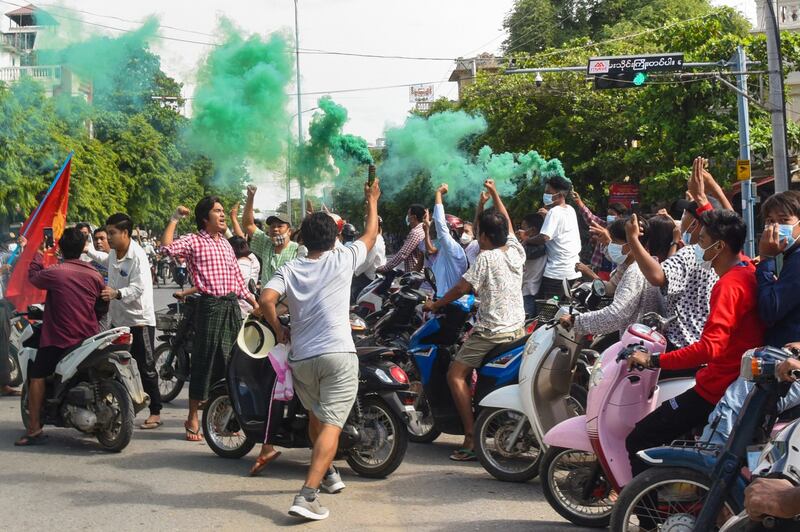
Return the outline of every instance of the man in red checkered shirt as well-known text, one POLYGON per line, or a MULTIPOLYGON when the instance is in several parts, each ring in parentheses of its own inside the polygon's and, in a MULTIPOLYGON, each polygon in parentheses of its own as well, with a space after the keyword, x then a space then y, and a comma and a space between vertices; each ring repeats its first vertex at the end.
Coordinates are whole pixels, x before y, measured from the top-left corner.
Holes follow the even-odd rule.
POLYGON ((201 294, 194 312, 195 337, 193 345, 189 394, 190 403, 188 419, 185 424, 187 441, 201 441, 198 414, 199 405, 207 398, 210 385, 223 376, 226 363, 241 325, 241 316, 238 299, 248 300, 257 312, 258 305, 254 297, 249 291, 239 268, 235 253, 225 237, 227 228, 224 207, 216 196, 207 196, 200 200, 195 208, 195 220, 198 231, 173 241, 174 233, 178 222, 190 212, 185 206, 178 207, 164 231, 160 253, 168 255, 184 257, 188 262, 194 285, 201 294))
POLYGON ((405 272, 414 271, 421 271, 423 264, 422 245, 424 241, 424 229, 422 223, 425 213, 425 209, 422 205, 416 204, 412 204, 409 209, 405 219, 406 224, 411 228, 400 250, 393 256, 389 260, 384 266, 375 270, 379 273, 385 273, 393 269, 403 262, 405 272))

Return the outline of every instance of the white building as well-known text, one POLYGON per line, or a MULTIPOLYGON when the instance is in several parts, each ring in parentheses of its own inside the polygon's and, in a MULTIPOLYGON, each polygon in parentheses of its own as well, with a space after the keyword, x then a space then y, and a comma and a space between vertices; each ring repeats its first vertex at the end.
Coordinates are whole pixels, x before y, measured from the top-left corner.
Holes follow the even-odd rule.
MULTIPOLYGON (((775 6, 778 26, 781 31, 800 32, 800 0, 778 0, 772 4, 775 6)), ((800 123, 800 72, 795 71, 788 74, 785 84, 787 120, 792 120, 800 123)), ((754 32, 759 33, 765 33, 765 14, 769 13, 765 0, 756 0, 757 8, 757 23, 754 32)))
POLYGON ((52 31, 57 24, 56 20, 45 11, 29 3, 29 5, 7 12, 0 23, 0 82, 10 84, 17 82, 23 77, 30 77, 42 83, 45 87, 49 96, 66 93, 75 96, 82 96, 91 102, 91 84, 82 82, 74 75, 60 65, 43 65, 38 62, 37 51, 41 46, 41 37, 44 32, 52 31))

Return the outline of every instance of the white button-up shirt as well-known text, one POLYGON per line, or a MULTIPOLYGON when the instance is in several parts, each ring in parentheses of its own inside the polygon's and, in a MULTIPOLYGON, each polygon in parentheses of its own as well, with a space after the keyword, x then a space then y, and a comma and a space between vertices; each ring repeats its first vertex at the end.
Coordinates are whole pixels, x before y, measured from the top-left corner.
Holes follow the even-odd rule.
POLYGON ((88 253, 91 258, 97 262, 106 266, 108 270, 108 285, 121 293, 121 299, 110 301, 109 315, 112 325, 129 327, 136 326, 155 326, 155 317, 152 280, 148 257, 142 247, 136 241, 131 240, 127 253, 118 260, 114 248, 108 254, 97 250, 90 246, 88 253))

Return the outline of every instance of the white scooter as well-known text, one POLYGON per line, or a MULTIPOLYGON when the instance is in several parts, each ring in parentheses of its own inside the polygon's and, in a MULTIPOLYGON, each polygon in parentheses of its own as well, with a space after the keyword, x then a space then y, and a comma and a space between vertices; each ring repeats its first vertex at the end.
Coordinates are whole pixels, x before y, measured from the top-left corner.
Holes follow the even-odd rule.
MULTIPOLYGON (((62 359, 57 365, 55 374, 46 378, 46 390, 41 415, 41 423, 64 427, 73 427, 82 432, 95 435, 103 448, 108 451, 119 452, 127 446, 132 436, 135 414, 149 404, 149 396, 143 391, 137 365, 130 353, 132 338, 128 327, 121 327, 102 332, 86 340, 62 359)), ((41 321, 34 323, 29 323, 21 335, 22 349, 19 354, 20 368, 24 382, 21 400, 21 411, 23 422, 28 427, 30 413, 28 407, 28 374, 31 363, 36 359, 41 333, 41 321)), ((42 320, 42 308, 34 306, 21 315, 27 315, 30 320, 42 320)))
POLYGON ((559 318, 570 313, 576 314, 575 302, 585 309, 593 310, 605 294, 603 282, 599 281, 591 284, 586 283, 571 291, 565 282, 565 292, 571 294, 573 301, 568 305, 560 305, 552 320, 542 324, 532 333, 524 348, 518 382, 492 391, 480 403, 480 414, 475 424, 474 437, 476 454, 484 468, 497 479, 507 481, 524 482, 536 477, 544 449, 542 442, 545 433, 560 422, 583 413, 586 402, 586 389, 576 383, 575 372, 582 360, 588 361, 584 373, 599 354, 589 349, 581 349, 583 338, 576 338, 574 328, 566 329, 559 323, 559 318))

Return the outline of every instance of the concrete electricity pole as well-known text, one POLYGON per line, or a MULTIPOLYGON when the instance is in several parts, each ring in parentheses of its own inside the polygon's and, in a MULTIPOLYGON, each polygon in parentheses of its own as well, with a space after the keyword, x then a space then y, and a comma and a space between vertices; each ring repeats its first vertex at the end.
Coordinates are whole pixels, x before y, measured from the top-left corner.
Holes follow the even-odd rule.
MULTIPOLYGON (((298 140, 298 157, 303 143, 302 113, 301 102, 300 60, 299 43, 298 1, 294 0, 295 14, 296 53, 296 77, 297 99, 298 140)), ((298 180, 300 188, 300 217, 302 221, 305 210, 305 200, 304 177, 298 173, 298 180)))
POLYGON ((787 191, 789 182, 787 140, 784 93, 784 84, 780 51, 780 38, 774 4, 773 0, 766 0, 765 21, 769 84, 769 107, 771 115, 773 148, 773 173, 776 192, 787 191))

